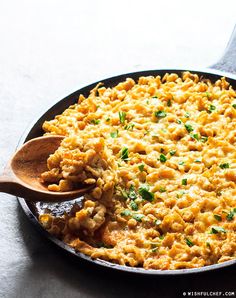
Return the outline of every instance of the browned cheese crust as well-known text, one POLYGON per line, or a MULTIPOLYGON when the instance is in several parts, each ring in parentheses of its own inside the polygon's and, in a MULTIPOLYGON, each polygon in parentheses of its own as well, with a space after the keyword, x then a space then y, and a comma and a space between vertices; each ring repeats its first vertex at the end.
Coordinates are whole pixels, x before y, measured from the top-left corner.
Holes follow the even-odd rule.
POLYGON ((56 217, 49 213, 40 215, 40 222, 49 232, 77 250, 87 255, 123 265, 138 266, 147 269, 168 269, 195 268, 231 260, 236 257, 236 149, 236 93, 224 78, 215 82, 198 78, 198 75, 186 72, 180 77, 176 74, 167 74, 163 77, 140 77, 137 82, 129 78, 111 89, 99 84, 92 90, 87 98, 80 94, 78 102, 50 121, 46 121, 43 125, 46 134, 58 134, 66 136, 60 147, 48 160, 48 171, 42 174, 43 181, 49 184, 48 189, 54 191, 65 191, 77 188, 80 183, 95 184, 94 189, 85 196, 82 208, 75 204, 70 212, 60 217, 56 217))

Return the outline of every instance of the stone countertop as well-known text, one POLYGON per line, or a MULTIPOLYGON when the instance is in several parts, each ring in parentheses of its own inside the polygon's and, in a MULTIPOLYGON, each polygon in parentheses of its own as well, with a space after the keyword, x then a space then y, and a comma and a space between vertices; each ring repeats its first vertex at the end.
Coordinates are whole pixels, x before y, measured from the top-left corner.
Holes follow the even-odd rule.
MULTIPOLYGON (((1 171, 15 149, 24 129, 53 103, 83 86, 113 75, 146 69, 173 68, 191 69, 205 67, 215 63, 222 53, 227 43, 236 21, 235 15, 236 5, 235 1, 162 1, 126 1, 122 0, 114 2, 106 0, 94 1, 53 0, 17 1, 11 0, 0 2, 0 162, 1 171)), ((63 254, 43 237, 28 220, 14 197, 1 193, 0 212, 0 297, 35 298, 52 297, 184 297, 182 292, 203 291, 236 292, 234 278, 236 271, 235 266, 224 270, 195 275, 168 278, 139 276, 114 273, 98 269, 85 263, 76 261, 63 254)))

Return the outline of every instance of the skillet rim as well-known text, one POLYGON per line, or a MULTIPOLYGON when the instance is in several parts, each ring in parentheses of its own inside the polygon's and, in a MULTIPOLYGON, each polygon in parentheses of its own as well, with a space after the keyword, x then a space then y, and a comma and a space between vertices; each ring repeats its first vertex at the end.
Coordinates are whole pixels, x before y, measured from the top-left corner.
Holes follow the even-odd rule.
MULTIPOLYGON (((161 270, 147 269, 136 267, 130 267, 113 263, 99 259, 94 259, 82 253, 78 252, 60 240, 50 234, 41 226, 36 216, 25 199, 17 197, 18 201, 26 216, 33 224, 39 232, 55 245, 57 245, 65 253, 94 265, 102 267, 105 269, 112 269, 115 271, 123 272, 141 275, 157 276, 170 276, 192 274, 198 274, 204 272, 214 271, 235 265, 236 265, 236 259, 217 264, 215 264, 198 268, 170 270, 161 270)), ((104 82, 105 87, 107 81, 112 87, 112 82, 116 83, 128 77, 137 77, 145 75, 156 75, 169 72, 176 72, 179 74, 185 71, 188 71, 192 73, 196 73, 207 77, 211 76, 220 77, 224 76, 231 84, 234 83, 236 89, 236 75, 228 72, 207 68, 198 69, 198 68, 191 69, 175 68, 169 68, 167 69, 163 69, 141 70, 117 75, 97 81, 97 82, 84 86, 59 100, 56 101, 36 117, 36 121, 34 120, 28 125, 20 138, 16 150, 25 142, 30 139, 29 135, 34 130, 38 130, 37 135, 41 129, 40 122, 45 121, 45 117, 58 107, 63 103, 66 103, 67 99, 78 98, 78 94, 83 93, 84 95, 84 90, 90 90, 100 82, 104 82)), ((71 104, 67 104, 68 107, 71 104)))

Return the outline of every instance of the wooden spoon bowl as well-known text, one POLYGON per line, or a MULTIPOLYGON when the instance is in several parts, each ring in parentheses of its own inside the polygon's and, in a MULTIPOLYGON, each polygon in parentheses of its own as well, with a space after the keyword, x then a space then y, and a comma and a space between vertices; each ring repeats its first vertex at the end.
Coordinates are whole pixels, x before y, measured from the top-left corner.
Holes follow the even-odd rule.
POLYGON ((47 185, 42 183, 40 177, 43 172, 47 171, 47 160, 50 154, 54 153, 56 151, 64 137, 55 135, 56 136, 44 136, 33 139, 25 143, 15 154, 9 162, 5 169, 3 174, 0 178, 0 191, 8 193, 17 196, 19 196, 31 201, 62 201, 74 199, 82 196, 91 189, 95 185, 81 185, 81 188, 73 191, 63 192, 52 192, 47 189, 47 185))

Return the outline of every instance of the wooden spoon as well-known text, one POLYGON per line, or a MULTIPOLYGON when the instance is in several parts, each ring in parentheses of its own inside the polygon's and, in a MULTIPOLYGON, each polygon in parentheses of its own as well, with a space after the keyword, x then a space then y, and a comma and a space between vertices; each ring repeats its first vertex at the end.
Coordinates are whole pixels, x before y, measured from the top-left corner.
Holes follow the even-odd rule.
POLYGON ((0 191, 24 198, 30 201, 54 201, 56 202, 70 200, 83 196, 89 190, 95 186, 93 185, 81 185, 81 188, 73 191, 63 192, 53 192, 48 190, 46 185, 41 183, 40 175, 45 171, 47 171, 47 160, 50 154, 54 153, 56 151, 64 137, 62 136, 44 136, 33 139, 27 142, 17 151, 9 162, 0 178, 0 191))

